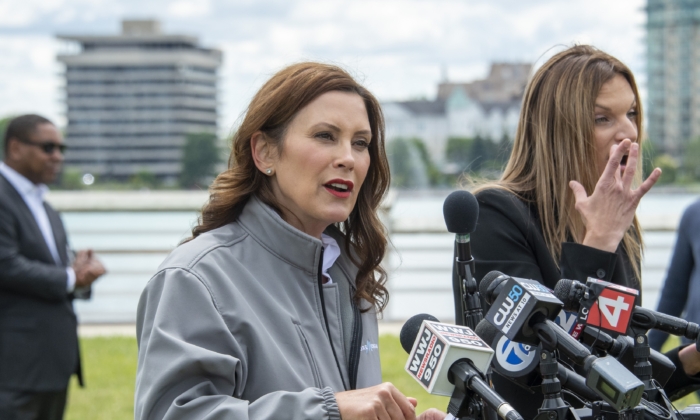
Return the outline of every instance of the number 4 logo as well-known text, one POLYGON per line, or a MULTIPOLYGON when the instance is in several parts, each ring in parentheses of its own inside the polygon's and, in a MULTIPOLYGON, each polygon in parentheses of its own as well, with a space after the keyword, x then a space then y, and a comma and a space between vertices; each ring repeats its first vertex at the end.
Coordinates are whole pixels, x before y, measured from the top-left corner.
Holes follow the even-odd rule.
POLYGON ((626 333, 634 307, 636 296, 609 288, 605 288, 591 308, 587 324, 600 327, 604 329, 618 334, 622 334, 626 333))
POLYGON ((622 310, 627 311, 630 307, 629 303, 625 303, 625 299, 621 296, 617 296, 615 300, 605 297, 601 296, 598 300, 602 314, 608 322, 612 327, 617 327, 619 322, 622 310))

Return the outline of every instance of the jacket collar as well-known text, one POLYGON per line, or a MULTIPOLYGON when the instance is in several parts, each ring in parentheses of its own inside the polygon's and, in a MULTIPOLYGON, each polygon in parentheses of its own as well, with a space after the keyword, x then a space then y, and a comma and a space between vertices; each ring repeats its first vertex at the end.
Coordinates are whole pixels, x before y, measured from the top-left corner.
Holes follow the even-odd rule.
MULTIPOLYGON (((316 280, 321 262, 322 241, 299 230, 284 221, 278 213, 263 202, 258 197, 254 196, 249 199, 237 221, 246 232, 270 252, 290 265, 305 271, 316 280)), ((332 224, 323 232, 336 240, 341 251, 340 255, 333 266, 343 269, 353 288, 355 286, 357 269, 350 259, 346 247, 344 234, 332 224)))
POLYGON ((283 220, 280 215, 264 203, 258 197, 254 196, 249 199, 238 219, 241 226, 257 241, 269 251, 289 264, 305 271, 311 275, 317 276, 320 262, 321 251, 323 247, 321 240, 313 237, 295 228, 283 220))

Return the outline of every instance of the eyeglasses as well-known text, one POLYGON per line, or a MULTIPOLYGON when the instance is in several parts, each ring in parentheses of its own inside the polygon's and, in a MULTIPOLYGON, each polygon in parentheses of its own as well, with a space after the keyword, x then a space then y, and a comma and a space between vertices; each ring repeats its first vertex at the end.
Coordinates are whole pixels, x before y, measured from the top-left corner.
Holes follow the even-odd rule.
POLYGON ((59 144, 51 141, 37 142, 27 141, 29 140, 17 139, 22 143, 30 145, 41 148, 43 152, 49 155, 53 154, 57 148, 61 154, 64 154, 68 146, 64 144, 59 144))

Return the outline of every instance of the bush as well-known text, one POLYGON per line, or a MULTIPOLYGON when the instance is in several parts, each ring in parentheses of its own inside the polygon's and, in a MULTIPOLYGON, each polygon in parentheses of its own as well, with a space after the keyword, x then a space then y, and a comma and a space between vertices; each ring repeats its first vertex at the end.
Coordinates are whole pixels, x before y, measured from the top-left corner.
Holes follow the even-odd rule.
POLYGON ((662 170, 662 174, 658 182, 660 184, 668 184, 672 183, 676 181, 677 174, 679 166, 675 158, 668 154, 662 154, 654 159, 654 167, 658 167, 662 170))
POLYGON ((211 177, 216 176, 216 167, 220 160, 221 155, 218 148, 216 135, 211 133, 191 133, 186 136, 186 140, 182 150, 182 166, 180 178, 180 186, 184 188, 202 188, 207 186, 211 177))

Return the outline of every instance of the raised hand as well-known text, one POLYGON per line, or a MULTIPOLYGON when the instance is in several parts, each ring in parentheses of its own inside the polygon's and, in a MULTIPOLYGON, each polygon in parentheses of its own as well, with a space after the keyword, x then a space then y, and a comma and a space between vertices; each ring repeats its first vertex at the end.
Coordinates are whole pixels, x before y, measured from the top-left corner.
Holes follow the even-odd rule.
POLYGON ((661 172, 660 168, 655 168, 648 178, 636 189, 631 188, 639 157, 639 144, 626 139, 617 145, 612 146, 609 160, 592 194, 588 196, 584 188, 579 182, 572 180, 569 185, 575 196, 575 207, 581 216, 586 229, 582 244, 606 251, 615 252, 625 233, 631 225, 638 205, 641 199, 659 179, 661 172), (627 163, 623 171, 619 170, 624 155, 628 155, 627 163))

